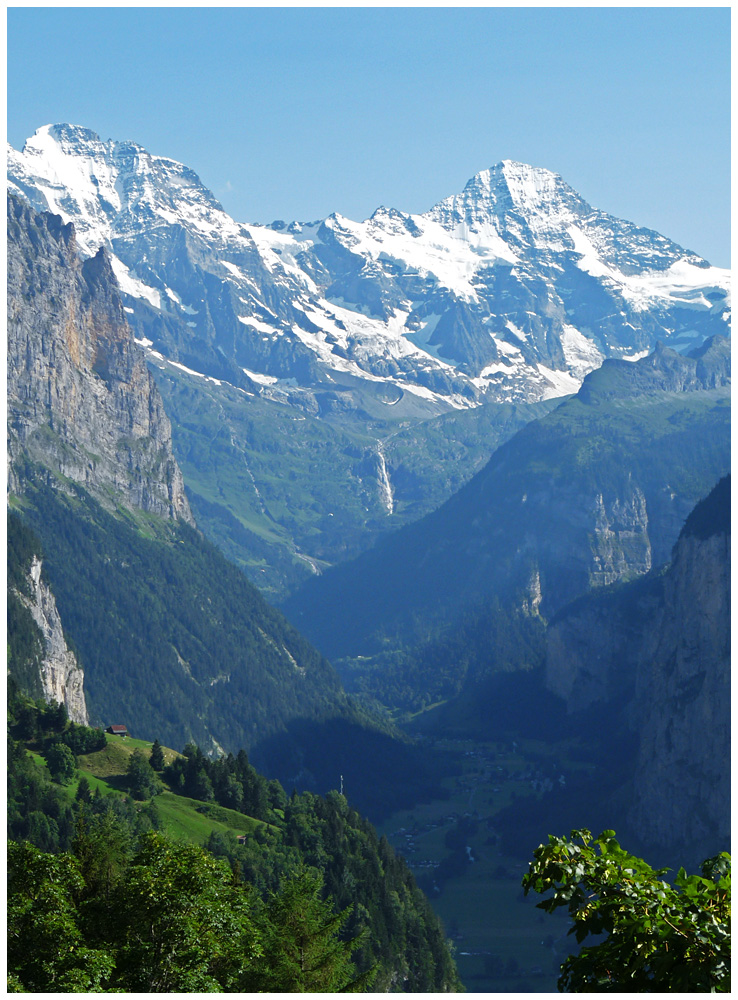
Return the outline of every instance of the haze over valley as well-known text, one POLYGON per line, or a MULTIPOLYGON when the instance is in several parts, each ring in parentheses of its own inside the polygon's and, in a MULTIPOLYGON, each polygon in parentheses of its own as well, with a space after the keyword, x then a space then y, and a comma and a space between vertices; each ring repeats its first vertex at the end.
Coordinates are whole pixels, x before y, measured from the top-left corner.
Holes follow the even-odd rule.
POLYGON ((730 272, 646 225, 596 206, 544 162, 470 161, 454 192, 442 180, 427 205, 381 205, 358 221, 335 211, 310 220, 244 221, 229 214, 205 175, 124 135, 108 138, 79 120, 36 125, 23 144, 8 145, 8 466, 9 988, 12 992, 493 992, 727 990, 730 838, 730 272), (567 934, 581 896, 610 907, 605 869, 612 858, 634 899, 653 899, 653 934, 639 926, 638 962, 611 930, 634 918, 627 906, 577 913, 584 939, 567 934))

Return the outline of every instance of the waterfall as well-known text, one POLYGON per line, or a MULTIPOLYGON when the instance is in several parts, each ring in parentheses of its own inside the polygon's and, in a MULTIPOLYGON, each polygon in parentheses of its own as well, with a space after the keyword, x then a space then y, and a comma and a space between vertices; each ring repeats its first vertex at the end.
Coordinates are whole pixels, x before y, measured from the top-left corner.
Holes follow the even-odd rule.
POLYGON ((394 509, 393 493, 392 488, 387 470, 383 448, 381 442, 377 440, 378 472, 378 481, 381 501, 386 506, 388 514, 392 514, 394 509))

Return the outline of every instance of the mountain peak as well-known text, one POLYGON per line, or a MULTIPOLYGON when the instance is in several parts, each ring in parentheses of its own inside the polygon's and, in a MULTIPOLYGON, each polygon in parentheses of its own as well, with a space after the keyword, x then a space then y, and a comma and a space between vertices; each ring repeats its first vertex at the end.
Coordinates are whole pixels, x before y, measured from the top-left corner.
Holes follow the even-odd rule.
POLYGON ((505 194, 514 208, 521 213, 549 214, 564 202, 574 201, 584 204, 582 199, 574 191, 559 175, 548 169, 512 160, 506 159, 471 179, 467 186, 473 190, 481 186, 491 193, 496 193, 499 201, 505 194))
POLYGON ((85 127, 69 123, 58 123, 56 124, 47 124, 40 127, 26 141, 24 145, 24 151, 29 149, 43 146, 49 141, 63 141, 102 142, 100 136, 92 130, 85 127))
POLYGON ((156 220, 159 225, 177 222, 195 234, 226 238, 238 234, 239 228, 192 170, 177 161, 148 153, 142 146, 132 141, 103 140, 96 132, 78 125, 63 123, 42 126, 27 140, 20 155, 10 148, 8 152, 10 188, 27 197, 36 208, 58 214, 66 221, 74 221, 80 250, 86 255, 93 255, 100 245, 111 246, 114 238, 128 235, 137 218, 156 220))
POLYGON ((492 223, 497 229, 508 216, 521 216, 536 229, 560 228, 562 223, 590 210, 586 202, 557 174, 547 169, 512 160, 506 159, 475 174, 466 184, 461 193, 444 199, 433 208, 429 215, 448 229, 462 224, 474 230, 492 223))
POLYGON ((495 190, 502 184, 511 191, 526 186, 536 193, 554 186, 561 186, 568 187, 559 175, 546 168, 538 167, 522 162, 509 159, 505 159, 475 174, 467 183, 465 188, 485 188, 490 191, 495 190))
POLYGON ((98 158, 111 148, 113 144, 111 140, 105 141, 95 132, 82 126, 66 123, 41 125, 24 143, 22 155, 33 161, 47 161, 57 169, 61 167, 62 160, 71 154, 79 156, 81 154, 98 158))
POLYGON ((9 188, 38 208, 74 222, 79 250, 90 257, 103 245, 114 255, 112 265, 137 319, 139 339, 150 340, 162 357, 172 355, 172 340, 160 341, 162 327, 140 308, 166 313, 166 330, 177 328, 178 348, 199 359, 199 372, 221 379, 223 370, 204 331, 213 322, 225 350, 249 359, 236 367, 312 383, 305 358, 342 377, 364 374, 369 382, 413 383, 416 399, 435 407, 475 405, 483 396, 529 398, 572 392, 603 357, 640 355, 658 339, 687 348, 728 327, 727 276, 652 232, 592 209, 556 172, 507 158, 476 173, 461 190, 422 215, 411 215, 385 205, 361 223, 337 213, 310 225, 239 226, 190 168, 131 143, 99 138, 95 131, 59 123, 39 128, 21 153, 8 150, 9 188), (210 292, 201 284, 203 270, 216 279, 210 292))

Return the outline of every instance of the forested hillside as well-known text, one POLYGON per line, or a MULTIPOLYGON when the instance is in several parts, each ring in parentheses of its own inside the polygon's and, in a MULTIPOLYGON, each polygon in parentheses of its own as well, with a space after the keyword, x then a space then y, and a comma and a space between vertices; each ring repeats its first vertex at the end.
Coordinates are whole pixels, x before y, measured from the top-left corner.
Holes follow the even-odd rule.
POLYGON ((82 489, 68 491, 27 487, 22 513, 39 537, 45 553, 45 565, 66 629, 85 663, 88 700, 97 721, 125 719, 132 732, 159 733, 169 744, 182 736, 211 746, 252 747, 255 733, 265 736, 283 728, 286 720, 295 715, 322 718, 348 707, 332 668, 259 594, 229 562, 186 524, 170 529, 152 522, 149 538, 141 534, 134 525, 110 516, 82 489))
POLYGON ((290 619, 330 658, 373 654, 424 640, 432 628, 451 622, 495 595, 508 606, 535 606, 547 617, 586 590, 645 573, 666 561, 690 510, 730 468, 729 348, 724 338, 716 338, 690 358, 663 347, 637 362, 609 361, 585 379, 580 392, 549 414, 530 423, 496 451, 487 465, 440 509, 378 543, 371 551, 308 582, 283 605, 290 619))
POLYGON ((443 992, 459 988, 458 977, 439 922, 403 861, 340 794, 287 796, 278 783, 256 773, 244 751, 214 761, 190 743, 182 756, 135 740, 136 749, 125 748, 126 739, 68 723, 63 709, 27 699, 11 689, 9 724, 9 925, 8 963, 10 992, 223 992, 378 991, 443 992))
POLYGON ((342 773, 357 805, 375 817, 389 810, 398 795, 427 795, 434 781, 418 752, 389 727, 358 709, 346 696, 333 669, 217 550, 186 524, 166 527, 153 521, 147 538, 132 524, 112 517, 81 489, 67 492, 28 485, 23 502, 23 516, 42 542, 45 572, 55 593, 65 629, 83 663, 91 719, 97 723, 124 722, 133 734, 177 744, 184 737, 219 752, 246 748, 264 770, 288 784, 324 792, 338 785, 342 773), (403 792, 396 785, 398 774, 407 782, 403 792))
MULTIPOLYGON (((36 535, 44 559, 39 571, 54 598, 59 643, 70 641, 85 673, 78 718, 104 725, 122 721, 137 735, 162 738, 175 745, 191 739, 215 753, 245 747, 268 773, 300 788, 326 792, 345 774, 360 806, 376 815, 392 806, 398 773, 406 777, 413 796, 426 794, 431 778, 420 757, 398 733, 350 703, 333 668, 261 595, 235 566, 195 529, 172 448, 170 426, 155 384, 134 341, 106 253, 80 262, 74 228, 11 198, 9 305, 11 467, 11 505, 36 535)), ((26 690, 38 691, 32 648, 35 634, 11 594, 15 641, 28 647, 10 663, 26 690)), ((60 683, 42 689, 72 710, 68 687, 60 683)))

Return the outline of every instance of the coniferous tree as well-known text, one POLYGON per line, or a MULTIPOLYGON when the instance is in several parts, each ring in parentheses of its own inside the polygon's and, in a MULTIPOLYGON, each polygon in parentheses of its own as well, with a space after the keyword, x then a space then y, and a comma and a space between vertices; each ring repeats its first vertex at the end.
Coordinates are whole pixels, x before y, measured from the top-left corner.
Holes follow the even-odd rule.
POLYGON ((260 989, 269 992, 357 992, 366 988, 374 977, 374 969, 358 978, 350 956, 357 942, 341 940, 340 931, 350 915, 348 910, 335 915, 330 904, 320 898, 323 881, 319 872, 303 867, 281 886, 279 892, 272 894, 267 911, 269 922, 263 941, 265 965, 260 989))
POLYGON ((92 799, 92 795, 89 782, 86 776, 83 774, 79 781, 75 797, 76 802, 90 803, 92 799))
POLYGON ((165 766, 165 761, 163 751, 160 743, 158 739, 156 739, 153 744, 149 760, 150 765, 155 771, 159 772, 163 770, 165 766))
POLYGON ((131 756, 128 764, 127 773, 131 795, 136 799, 140 800, 149 798, 161 792, 161 786, 151 765, 142 752, 137 749, 131 756))

